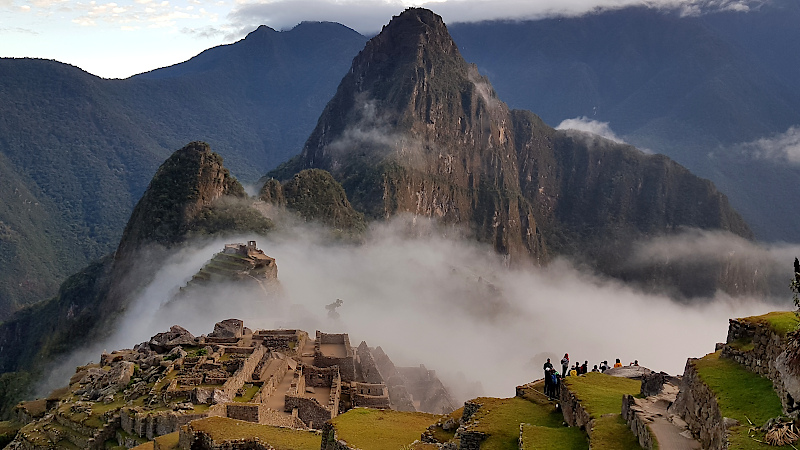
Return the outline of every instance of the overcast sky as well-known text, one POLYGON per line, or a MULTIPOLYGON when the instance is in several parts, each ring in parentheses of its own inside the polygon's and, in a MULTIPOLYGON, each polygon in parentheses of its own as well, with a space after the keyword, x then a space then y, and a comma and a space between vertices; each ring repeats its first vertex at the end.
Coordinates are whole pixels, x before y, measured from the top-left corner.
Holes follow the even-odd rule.
POLYGON ((556 15, 578 15, 604 8, 615 8, 643 4, 660 8, 676 8, 686 14, 696 14, 701 4, 716 9, 747 10, 748 5, 764 0, 450 0, 430 1, 408 0, 118 0, 0 0, 0 57, 33 57, 54 59, 74 65, 96 75, 108 78, 121 78, 186 60, 207 48, 238 40, 262 23, 279 30, 290 28, 305 19, 340 22, 366 35, 374 34, 395 15, 409 6, 425 6, 442 15, 447 23, 493 19, 522 19, 556 15))

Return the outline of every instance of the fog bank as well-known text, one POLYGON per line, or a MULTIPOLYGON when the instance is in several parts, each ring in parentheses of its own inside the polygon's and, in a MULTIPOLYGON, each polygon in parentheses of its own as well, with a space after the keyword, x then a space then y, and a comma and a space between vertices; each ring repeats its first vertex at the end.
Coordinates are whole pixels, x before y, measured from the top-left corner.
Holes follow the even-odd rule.
MULTIPOLYGON (((111 339, 73 355, 64 366, 65 374, 89 360, 99 361, 100 351, 131 347, 178 323, 197 335, 211 333, 214 322, 233 317, 243 319, 249 328, 299 328, 307 331, 348 332, 353 346, 365 339, 370 346, 381 346, 397 366, 425 364, 453 388, 459 401, 478 395, 512 396, 516 385, 540 378, 544 357, 558 358, 568 351, 573 362, 588 360, 590 365, 619 358, 626 364, 636 359, 642 365, 673 374, 682 374, 687 357, 698 357, 713 351, 715 342, 725 341, 728 319, 792 307, 789 290, 783 299, 732 298, 722 294, 693 306, 677 303, 663 295, 645 294, 620 282, 581 272, 564 260, 557 260, 543 268, 511 269, 488 247, 467 240, 442 237, 442 230, 417 222, 414 233, 409 233, 408 222, 403 218, 375 225, 362 245, 325 242, 314 228, 273 233, 268 236, 237 236, 198 243, 173 253, 150 285, 132 303, 111 339), (227 286, 195 296, 178 309, 162 307, 224 244, 255 239, 266 254, 276 258, 282 290, 268 298, 227 286), (328 318, 325 306, 341 298, 338 320, 328 318)), ((645 259, 670 249, 689 259, 692 253, 661 239, 655 242, 645 259)), ((693 235, 695 250, 703 241, 712 253, 725 237, 693 235)), ((51 385, 64 385, 64 372, 53 378, 51 385)), ((789 252, 773 249, 767 253, 783 258, 789 252)))

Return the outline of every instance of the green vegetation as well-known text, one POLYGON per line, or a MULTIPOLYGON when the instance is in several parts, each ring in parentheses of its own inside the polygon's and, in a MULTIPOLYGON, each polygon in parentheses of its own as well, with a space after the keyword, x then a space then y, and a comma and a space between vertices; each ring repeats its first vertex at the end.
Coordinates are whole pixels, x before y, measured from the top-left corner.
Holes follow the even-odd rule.
POLYGON ((631 431, 627 424, 620 414, 603 416, 595 419, 591 442, 593 448, 600 448, 606 450, 641 450, 637 437, 631 431))
MULTIPOLYGON (((374 450, 395 450, 418 440, 427 427, 436 422, 439 416, 423 413, 403 412, 387 410, 378 410, 362 408, 354 408, 331 420, 335 428, 338 439, 345 441, 351 447, 374 450)), ((319 441, 317 441, 317 448, 319 448, 319 441)))
MULTIPOLYGON (((550 428, 562 428, 563 416, 555 411, 553 405, 548 402, 541 404, 517 397, 501 399, 497 398, 487 398, 481 397, 471 401, 482 405, 470 420, 478 423, 472 429, 486 434, 487 438, 483 443, 481 448, 489 450, 514 449, 518 447, 519 429, 520 423, 528 423, 550 428)), ((582 434, 579 429, 577 433, 582 434)))
POLYGON ((179 433, 178 431, 161 436, 157 437, 153 440, 158 444, 160 450, 175 450, 179 449, 179 433))
POLYGON ((195 430, 209 434, 213 440, 218 442, 228 440, 247 438, 257 438, 262 442, 270 444, 277 450, 318 450, 320 446, 320 435, 312 432, 275 427, 237 420, 219 417, 210 417, 194 421, 190 425, 195 430))
MULTIPOLYGON (((352 207, 342 185, 334 179, 329 172, 319 169, 310 169, 299 172, 282 186, 282 195, 275 193, 268 193, 274 197, 283 198, 288 208, 295 211, 307 221, 317 221, 335 229, 353 232, 363 232, 366 228, 364 216, 352 207)), ((274 183, 269 185, 274 190, 274 183)), ((266 192, 261 198, 266 198, 266 192)))
POLYGON ((15 421, 0 421, 0 448, 3 448, 14 439, 15 436, 22 426, 23 425, 15 421))
POLYGON ((743 425, 730 429, 729 439, 731 443, 731 448, 742 449, 757 449, 764 448, 764 444, 759 444, 748 437, 748 419, 759 427, 769 419, 783 414, 780 400, 772 387, 772 382, 747 370, 735 361, 720 357, 719 351, 693 361, 700 378, 711 390, 715 394, 722 416, 738 420, 743 425))
POLYGON ((245 391, 242 396, 236 396, 233 400, 237 402, 250 402, 261 387, 257 385, 245 384, 245 391))
POLYGON ((754 349, 754 344, 751 338, 741 338, 734 341, 729 344, 734 349, 745 352, 750 351, 754 349))
POLYGON ((593 448, 632 450, 640 448, 637 440, 620 415, 623 395, 639 395, 641 382, 636 380, 612 376, 597 372, 591 372, 582 376, 565 378, 565 384, 580 401, 583 407, 595 421, 591 442, 593 448))
POLYGON ((589 448, 589 444, 584 433, 578 427, 557 427, 559 428, 532 425, 527 423, 523 425, 522 436, 524 445, 523 450, 545 449, 550 450, 581 450, 589 448))
POLYGON ((274 228, 274 223, 248 204, 246 200, 239 200, 223 197, 199 212, 189 227, 190 235, 209 235, 223 233, 251 233, 265 234, 274 228))
POLYGON ((763 315, 746 317, 739 320, 741 320, 759 324, 765 324, 769 325, 770 329, 777 334, 785 337, 787 333, 796 329, 800 323, 800 320, 794 312, 790 311, 775 311, 763 315))
POLYGON ((590 372, 585 375, 565 378, 565 384, 574 395, 580 400, 581 404, 591 416, 597 418, 605 414, 620 414, 623 395, 640 395, 641 381, 619 377, 615 377, 598 372, 590 372))

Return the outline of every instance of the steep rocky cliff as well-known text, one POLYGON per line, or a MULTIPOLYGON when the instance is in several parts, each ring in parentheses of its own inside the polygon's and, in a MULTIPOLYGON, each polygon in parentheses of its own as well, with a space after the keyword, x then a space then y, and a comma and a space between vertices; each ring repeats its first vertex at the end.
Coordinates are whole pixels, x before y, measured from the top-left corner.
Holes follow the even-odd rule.
POLYGON ((359 53, 299 155, 272 173, 283 180, 305 168, 327 169, 342 183, 354 207, 375 218, 406 212, 469 226, 478 240, 489 243, 512 260, 542 262, 559 253, 589 258, 595 266, 638 238, 672 232, 683 227, 726 230, 750 238, 750 229, 709 181, 698 178, 676 163, 661 155, 646 155, 633 147, 570 131, 556 131, 529 111, 510 110, 496 95, 488 80, 463 60, 440 17, 425 9, 411 8, 395 18, 359 53))
POLYGON ((241 185, 222 164, 222 158, 217 154, 212 152, 208 144, 201 142, 192 142, 172 154, 159 168, 141 199, 136 206, 125 229, 115 256, 116 261, 122 260, 143 244, 150 243, 170 245, 180 241, 200 212, 225 195, 244 198, 246 195, 241 185))

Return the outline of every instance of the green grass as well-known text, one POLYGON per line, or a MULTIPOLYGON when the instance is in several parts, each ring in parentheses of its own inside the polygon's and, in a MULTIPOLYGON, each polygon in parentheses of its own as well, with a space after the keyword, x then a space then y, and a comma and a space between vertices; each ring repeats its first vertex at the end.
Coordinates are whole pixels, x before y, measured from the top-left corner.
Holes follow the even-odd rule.
POLYGON ((0 448, 3 448, 12 441, 22 426, 22 424, 18 422, 14 421, 0 421, 0 448))
POLYGON ((473 401, 482 405, 470 420, 479 422, 473 429, 487 434, 487 438, 480 447, 487 450, 518 449, 519 427, 520 423, 528 423, 544 427, 561 428, 563 420, 562 414, 555 412, 553 405, 546 401, 538 403, 516 397, 507 399, 489 398, 478 398, 473 401))
POLYGON ((744 367, 732 360, 720 357, 720 352, 715 352, 693 362, 700 378, 715 394, 722 416, 738 420, 742 425, 731 429, 729 437, 731 444, 731 449, 756 449, 765 448, 764 444, 759 444, 748 437, 748 417, 755 425, 760 426, 770 418, 782 415, 782 408, 780 400, 774 391, 770 380, 748 371, 744 367))
POLYGON ((175 450, 179 449, 179 432, 174 432, 162 436, 156 437, 154 440, 158 445, 160 449, 165 450, 175 450))
POLYGON ((569 389, 579 400, 581 404, 592 417, 598 418, 604 414, 620 414, 623 394, 640 395, 641 381, 619 377, 615 377, 598 372, 591 372, 582 376, 565 378, 565 384, 569 389))
MULTIPOLYGON (((440 416, 424 413, 406 412, 360 408, 355 408, 340 415, 331 420, 336 430, 338 438, 347 442, 350 447, 374 450, 397 450, 418 440, 423 432, 431 425, 437 421, 440 416)), ((318 439, 317 448, 321 445, 318 439)))
POLYGON ((583 431, 576 427, 560 427, 556 428, 533 425, 525 423, 522 432, 524 445, 522 450, 537 450, 541 449, 554 450, 581 450, 589 448, 589 444, 583 431))
POLYGON ((238 396, 233 399, 236 402, 250 402, 255 395, 259 390, 261 386, 255 385, 249 385, 242 396, 238 396))
POLYGON ((763 324, 768 324, 773 331, 783 337, 785 337, 787 333, 796 329, 800 323, 796 314, 792 311, 776 311, 758 316, 753 316, 742 318, 740 320, 763 324))
POLYGON ((626 422, 620 414, 599 417, 595 421, 591 441, 593 448, 608 450, 641 450, 637 437, 631 431, 626 422))
POLYGON ((207 433, 217 442, 253 437, 257 437, 261 442, 270 444, 277 450, 319 450, 322 436, 313 432, 276 427, 221 417, 209 417, 191 422, 191 427, 195 430, 207 433))
POLYGON ((741 338, 734 341, 729 344, 734 349, 745 352, 748 351, 752 351, 754 348, 754 344, 751 338, 741 338))
POLYGON ((612 376, 597 372, 591 372, 582 376, 565 378, 565 384, 578 399, 583 407, 595 421, 591 441, 592 447, 612 450, 621 449, 640 449, 638 441, 621 416, 622 397, 627 394, 636 396, 640 395, 641 381, 612 376))

